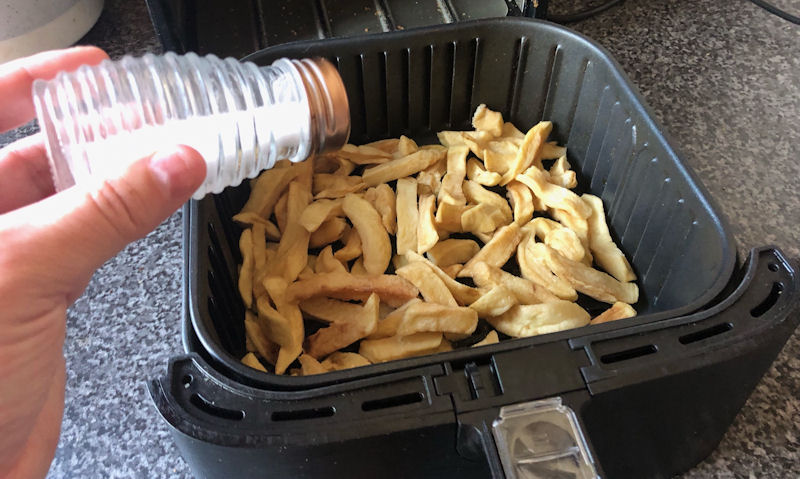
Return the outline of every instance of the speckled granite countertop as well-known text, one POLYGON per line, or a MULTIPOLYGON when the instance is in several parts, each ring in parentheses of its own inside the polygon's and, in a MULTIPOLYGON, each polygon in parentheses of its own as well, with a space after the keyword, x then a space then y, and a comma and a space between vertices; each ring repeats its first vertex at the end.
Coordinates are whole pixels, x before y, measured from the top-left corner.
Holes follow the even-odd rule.
MULTIPOLYGON (((689 164, 698 174, 729 218, 741 251, 770 242, 780 246, 790 257, 800 257, 800 59, 800 28, 770 15, 745 1, 709 0, 703 2, 628 0, 620 7, 573 27, 607 47, 625 69, 689 164)), ((101 268, 69 313, 65 353, 69 369, 62 437, 49 477, 189 477, 189 472, 144 389, 144 380, 164 374, 169 357, 181 353, 180 329, 181 234, 179 212, 146 238, 132 245, 101 268)), ((740 413, 715 453, 687 474, 686 478, 728 477, 800 478, 800 333, 795 333, 740 413)), ((160 50, 143 1, 106 0, 106 9, 96 26, 81 42, 100 45, 114 57, 160 50)), ((776 4, 800 13, 799 0, 775 0, 776 4)), ((0 145, 27 132, 30 128, 0 137, 0 145)))

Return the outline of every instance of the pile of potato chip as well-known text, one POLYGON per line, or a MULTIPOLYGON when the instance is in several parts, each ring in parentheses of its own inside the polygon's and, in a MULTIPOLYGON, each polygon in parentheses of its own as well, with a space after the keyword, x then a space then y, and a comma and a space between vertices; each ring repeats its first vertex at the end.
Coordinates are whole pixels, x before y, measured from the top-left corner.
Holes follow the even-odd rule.
POLYGON ((546 140, 553 124, 541 121, 525 134, 481 104, 473 116, 474 131, 443 131, 438 134, 441 145, 419 146, 407 137, 383 140, 361 146, 347 145, 338 151, 294 164, 284 160, 252 181, 250 199, 233 219, 244 228, 239 242, 243 260, 239 273, 239 291, 247 308, 245 324, 248 353, 241 362, 263 371, 308 375, 450 350, 453 340, 468 344, 482 319, 495 329, 470 346, 497 343, 498 332, 510 337, 532 336, 634 316, 638 290, 630 264, 611 238, 600 198, 573 193, 577 177, 567 160, 566 149, 546 140), (612 306, 594 319, 576 302, 580 293, 612 306), (324 325, 306 338, 307 327, 315 322, 324 325))

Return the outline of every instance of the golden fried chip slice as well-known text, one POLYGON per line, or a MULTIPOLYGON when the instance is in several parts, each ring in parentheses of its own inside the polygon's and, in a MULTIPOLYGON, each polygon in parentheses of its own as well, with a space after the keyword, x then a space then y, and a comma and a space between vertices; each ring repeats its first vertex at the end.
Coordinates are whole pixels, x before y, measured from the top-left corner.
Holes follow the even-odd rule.
POLYGON ((241 363, 249 367, 263 372, 268 372, 252 352, 248 352, 246 355, 241 358, 241 363))
POLYGON ((439 242, 426 253, 431 262, 441 267, 444 267, 455 264, 462 264, 466 262, 479 252, 480 247, 475 241, 468 239, 448 239, 439 242))
POLYGON ((371 274, 381 274, 385 272, 391 259, 392 251, 390 239, 379 214, 368 201, 354 194, 349 194, 344 199, 342 207, 344 212, 353 225, 362 241, 364 264, 366 271, 371 274))
POLYGON ((555 275, 545 261, 543 249, 546 246, 542 243, 535 243, 532 237, 528 237, 521 242, 517 250, 517 260, 521 272, 524 278, 532 282, 545 288, 554 295, 561 299, 573 301, 577 300, 577 292, 567 281, 555 275))
POLYGON ((417 287, 425 300, 429 302, 455 307, 457 304, 452 294, 444 283, 437 275, 433 274, 430 268, 424 262, 410 262, 410 263, 396 270, 395 273, 407 280, 417 287))
POLYGON ((499 343, 499 338, 496 330, 491 330, 484 338, 484 339, 472 345, 471 347, 477 347, 489 345, 499 343))
POLYGON ((487 291, 476 301, 468 306, 473 310, 482 318, 486 318, 498 316, 504 313, 514 306, 518 303, 516 297, 509 288, 501 284, 497 284, 487 291))
POLYGON ((379 295, 381 300, 392 306, 397 307, 418 296, 419 290, 404 278, 394 275, 374 275, 362 276, 339 272, 341 273, 331 273, 317 274, 313 278, 292 283, 286 290, 286 301, 297 302, 316 296, 324 296, 348 300, 365 300, 370 294, 375 293, 379 295))
POLYGON ((419 213, 417 201, 417 186, 415 178, 401 178, 397 180, 396 189, 397 190, 396 199, 397 232, 396 241, 397 253, 402 255, 408 251, 417 251, 417 228, 419 221, 419 213))
POLYGON ((494 266, 501 267, 505 264, 515 251, 522 237, 519 226, 513 223, 499 229, 492 238, 470 261, 466 263, 463 269, 459 272, 458 277, 467 277, 472 275, 472 269, 475 264, 482 261, 494 266))
POLYGON ((301 365, 301 371, 300 375, 305 376, 328 373, 328 370, 321 365, 317 360, 308 354, 303 354, 297 358, 301 365))
POLYGON ((602 200, 596 196, 585 194, 581 197, 592 209, 592 215, 588 218, 589 238, 589 244, 597 264, 619 281, 623 282, 634 281, 636 277, 629 263, 621 251, 612 240, 605 217, 602 200))
POLYGON ((334 257, 342 262, 346 262, 354 259, 362 255, 362 248, 361 239, 357 232, 353 227, 343 234, 344 246, 334 253, 334 257))
POLYGON ((475 284, 482 288, 492 288, 499 285, 503 285, 509 289, 515 297, 518 304, 536 304, 560 299, 542 286, 535 283, 524 278, 513 275, 505 271, 498 267, 489 265, 484 262, 474 264, 472 277, 475 284))
POLYGON ((493 318, 488 318, 487 321, 499 331, 509 336, 516 337, 525 337, 556 332, 587 325, 590 320, 590 316, 585 310, 575 303, 561 300, 533 305, 516 305, 501 315, 493 318))
POLYGON ((443 338, 441 333, 434 333, 426 332, 403 336, 395 336, 378 339, 366 339, 361 341, 359 349, 359 353, 373 363, 377 363, 432 353, 441 345, 443 338))
POLYGON ((397 329, 397 335, 406 336, 421 332, 431 332, 454 333, 468 335, 475 331, 478 323, 478 315, 476 311, 468 307, 448 306, 432 303, 420 302, 411 305, 407 308, 397 329))
POLYGON ((430 166, 445 157, 445 151, 437 150, 421 150, 409 155, 365 170, 362 176, 363 182, 369 187, 406 177, 417 173, 430 166))
POLYGON ((329 371, 335 371, 370 365, 370 361, 362 355, 351 352, 334 352, 321 363, 322 367, 329 371))
POLYGON ((316 359, 322 358, 367 336, 375 331, 378 323, 380 299, 378 295, 373 293, 361 308, 359 313, 346 320, 333 322, 327 327, 321 329, 307 338, 305 344, 306 353, 316 359))
POLYGON ((629 304, 621 302, 616 302, 608 309, 591 320, 589 324, 599 324, 612 321, 634 317, 637 313, 635 309, 629 304))
POLYGON ((416 251, 421 254, 425 253, 435 245, 439 240, 439 234, 436 228, 434 212, 436 205, 434 196, 430 194, 419 197, 419 219, 417 227, 417 244, 416 251))
POLYGON ((242 264, 239 270, 238 286, 239 292, 247 308, 252 307, 253 299, 254 263, 252 243, 252 229, 245 229, 242 233, 239 240, 239 246, 242 256, 242 264))
POLYGON ((543 255, 547 264, 556 275, 570 283, 575 289, 597 300, 612 304, 618 301, 630 304, 635 303, 638 299, 638 286, 634 283, 621 283, 608 274, 594 269, 582 263, 567 259, 548 246, 539 244, 542 248, 543 255))
POLYGON ((449 149, 447 155, 447 165, 446 172, 442 180, 440 189, 438 193, 438 199, 439 203, 448 203, 454 205, 462 205, 466 204, 466 198, 462 190, 462 185, 466 175, 466 161, 469 151, 466 146, 457 146, 449 149))

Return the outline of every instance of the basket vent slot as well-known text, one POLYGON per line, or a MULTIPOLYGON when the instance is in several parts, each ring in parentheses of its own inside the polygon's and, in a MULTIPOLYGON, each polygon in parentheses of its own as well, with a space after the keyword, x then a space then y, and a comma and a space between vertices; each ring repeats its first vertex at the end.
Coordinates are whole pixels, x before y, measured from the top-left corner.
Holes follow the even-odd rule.
POLYGON ((200 394, 195 393, 190 396, 190 403, 207 414, 220 418, 228 420, 240 421, 244 419, 245 415, 243 411, 239 410, 234 410, 220 407, 203 398, 200 394))
POLYGON ((751 316, 755 318, 762 316, 776 304, 782 293, 784 288, 782 283, 774 282, 768 296, 759 304, 750 311, 751 316))
POLYGON ((326 407, 314 408, 299 410, 275 411, 271 414, 271 419, 276 422, 281 421, 290 421, 330 417, 335 414, 335 409, 331 406, 326 407))
POLYGON ((732 323, 726 322, 727 323, 722 323, 697 331, 679 337, 679 343, 686 345, 707 339, 729 331, 733 328, 732 323))
POLYGON ((391 408, 421 402, 423 398, 422 394, 418 392, 405 394, 362 402, 362 411, 371 411, 391 408))
POLYGON ((642 346, 604 355, 600 359, 602 363, 607 364, 615 363, 624 361, 656 353, 658 350, 655 345, 649 344, 651 345, 642 346))

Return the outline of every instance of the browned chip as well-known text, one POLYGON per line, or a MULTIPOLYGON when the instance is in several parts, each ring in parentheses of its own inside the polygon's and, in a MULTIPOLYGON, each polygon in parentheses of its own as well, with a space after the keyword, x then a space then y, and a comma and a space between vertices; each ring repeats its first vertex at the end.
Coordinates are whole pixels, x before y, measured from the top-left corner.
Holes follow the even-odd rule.
POLYGON ((542 145, 541 156, 542 160, 552 160, 566 157, 566 148, 562 146, 558 146, 556 141, 552 141, 550 142, 546 142, 542 145))
POLYGON ((484 339, 472 345, 471 347, 477 347, 489 345, 499 343, 499 338, 496 330, 492 330, 486 335, 484 339))
POLYGON ((443 158, 427 168, 421 171, 417 175, 418 193, 421 197, 424 194, 430 194, 437 196, 441 187, 441 180, 446 170, 446 159, 443 158))
POLYGON ((487 171, 480 162, 480 161, 474 158, 471 158, 467 161, 466 172, 468 179, 484 186, 494 186, 499 184, 502 178, 499 173, 492 171, 487 171))
POLYGON ((472 269, 475 264, 482 261, 494 266, 502 267, 508 260, 514 252, 522 237, 519 226, 514 223, 499 229, 492 238, 470 261, 466 263, 463 269, 459 272, 458 277, 465 277, 472 276, 473 272, 472 269))
POLYGON ((309 247, 314 248, 318 248, 336 241, 342 237, 347 227, 347 222, 342 218, 338 217, 334 217, 327 220, 315 231, 310 236, 309 243, 309 247))
POLYGON ((274 168, 261 173, 258 178, 251 182, 251 192, 248 200, 241 211, 242 213, 251 212, 256 213, 263 218, 269 218, 272 214, 276 203, 290 182, 302 171, 297 168, 293 166, 286 168, 274 168))
POLYGON ((396 234, 397 229, 396 214, 396 200, 395 193, 388 184, 382 184, 368 189, 364 194, 364 198, 369 201, 380 215, 384 226, 387 232, 392 235, 396 234))
POLYGON ((351 274, 356 275, 369 275, 370 273, 366 269, 364 265, 364 260, 363 256, 356 259, 352 265, 350 270, 351 274))
POLYGON ((458 273, 463 269, 463 264, 455 264, 440 268, 445 274, 451 278, 456 278, 458 273))
POLYGON ((358 176, 345 176, 330 174, 315 174, 313 177, 313 191, 315 199, 326 198, 337 198, 342 197, 349 193, 353 193, 364 189, 366 186, 358 176))
POLYGON ((439 240, 439 235, 435 225, 434 211, 436 206, 434 195, 425 195, 420 197, 419 202, 419 221, 417 227, 417 246, 416 251, 421 254, 432 248, 439 240))
POLYGON ((419 290, 406 280, 396 275, 381 275, 359 276, 346 273, 327 273, 318 275, 308 280, 297 281, 288 287, 286 293, 286 300, 296 302, 316 296, 325 296, 349 300, 365 300, 371 293, 377 293, 384 302, 393 306, 398 307, 409 300, 417 297, 419 290))
POLYGON ((268 277, 263 280, 264 285, 278 312, 285 319, 289 337, 289 342, 280 342, 277 336, 274 340, 280 344, 280 348, 275 366, 275 370, 276 374, 283 374, 291 363, 299 356, 302 351, 302 346, 304 335, 304 326, 302 313, 296 303, 285 301, 288 282, 283 277, 268 277))
POLYGON ((577 293, 573 287, 565 280, 555 275, 545 261, 542 249, 546 246, 542 243, 535 243, 534 238, 529 236, 520 242, 517 252, 517 261, 520 267, 520 270, 524 278, 547 289, 554 295, 562 299, 573 301, 577 300, 577 293))
POLYGON ((280 239, 280 232, 277 226, 272 222, 261 217, 257 213, 251 212, 246 212, 242 213, 238 213, 232 219, 244 227, 250 227, 256 224, 261 224, 264 226, 266 234, 269 239, 274 241, 280 239))
POLYGON ((585 254, 582 262, 588 266, 592 264, 593 259, 590 251, 589 236, 589 230, 588 219, 576 216, 564 210, 554 209, 550 209, 550 214, 564 226, 570 229, 578 236, 585 251, 585 254))
POLYGON ((637 314, 634 308, 628 304, 621 302, 616 302, 608 309, 590 321, 590 324, 598 324, 633 317, 637 314))
POLYGON ((336 152, 336 155, 340 157, 348 160, 357 165, 372 164, 377 164, 384 163, 390 160, 392 157, 391 153, 384 151, 384 150, 367 145, 357 146, 350 144, 345 144, 340 150, 336 152))
POLYGON ((571 214, 581 218, 587 218, 591 213, 591 208, 582 201, 575 193, 568 189, 553 184, 548 181, 548 173, 536 166, 528 168, 523 174, 516 175, 516 179, 530 188, 535 196, 539 198, 548 207, 558 209, 563 209, 571 214))
POLYGON ((242 255, 243 261, 239 271, 238 286, 240 295, 248 309, 252 306, 253 299, 254 264, 252 242, 252 233, 251 229, 246 229, 241 234, 239 242, 239 247, 242 255))
POLYGON ((310 234, 299 222, 300 216, 310 201, 310 194, 298 181, 294 181, 290 184, 287 204, 288 220, 285 232, 282 237, 276 254, 268 266, 267 270, 281 273, 287 281, 294 281, 307 263, 307 259, 310 234))
POLYGON ((612 304, 618 301, 630 304, 635 303, 638 299, 638 286, 634 283, 622 283, 607 274, 594 269, 582 263, 567 259, 546 245, 539 244, 542 248, 543 255, 547 264, 556 275, 570 283, 575 289, 597 300, 612 304))
POLYGON ((397 329, 407 309, 413 304, 421 302, 419 298, 414 298, 391 312, 382 319, 379 320, 376 330, 367 337, 370 339, 378 339, 397 335, 397 329))
POLYGON ((542 286, 523 278, 511 274, 498 267, 489 265, 484 262, 479 262, 474 265, 472 278, 477 285, 483 288, 491 288, 499 285, 503 285, 509 289, 514 295, 519 304, 536 304, 560 299, 542 286))
POLYGON ((393 153, 393 158, 401 158, 417 152, 419 149, 418 145, 411 139, 403 135, 399 139, 395 150, 393 153))
POLYGON ((396 189, 397 189, 396 202, 397 229, 396 244, 398 254, 403 254, 409 251, 416 251, 417 245, 417 228, 419 221, 419 212, 417 202, 417 186, 415 178, 401 178, 397 180, 396 189))
POLYGON ((357 304, 325 297, 318 296, 303 300, 299 304, 301 310, 307 315, 318 320, 327 322, 348 321, 360 313, 362 306, 357 304))
POLYGON ((472 119, 472 124, 475 129, 485 131, 495 137, 502 135, 503 129, 503 118, 501 113, 488 109, 485 104, 480 104, 476 109, 472 119))
POLYGON ((341 261, 346 262, 356 258, 362 255, 362 246, 360 237, 355 229, 350 229, 343 234, 344 246, 333 254, 335 258, 341 261))
POLYGON ((504 313, 517 304, 516 297, 509 288, 501 284, 497 284, 487 291, 477 300, 473 303, 469 305, 469 308, 475 311, 479 317, 486 318, 498 316, 504 313))
POLYGON ((270 340, 263 328, 261 327, 261 323, 251 311, 245 311, 245 328, 246 336, 252 343, 256 352, 269 363, 274 365, 277 359, 279 348, 278 344, 270 340))
POLYGON ((567 228, 561 227, 551 231, 546 235, 544 243, 558 252, 565 257, 574 261, 582 261, 587 254, 580 240, 574 231, 567 228))
POLYGON ((462 306, 470 304, 477 300, 481 294, 478 290, 461 283, 449 276, 439 267, 423 256, 409 251, 405 256, 408 262, 421 262, 427 265, 433 273, 441 279, 450 291, 457 303, 462 306))
POLYGON ((447 170, 442 180, 441 187, 438 194, 438 200, 440 204, 444 202, 456 205, 462 205, 466 204, 466 198, 462 190, 462 184, 466 175, 466 160, 469 149, 465 146, 457 146, 449 149, 447 155, 447 170))
POLYGON ((284 234, 286 230, 287 220, 288 191, 288 190, 277 200, 275 207, 274 214, 279 231, 284 234))
POLYGON ((472 233, 478 236, 481 234, 488 234, 492 233, 500 227, 510 223, 510 219, 499 209, 492 205, 485 203, 481 203, 464 210, 461 216, 461 226, 463 231, 472 233))
POLYGON ((567 188, 575 188, 577 185, 577 177, 575 172, 570 169, 570 165, 567 160, 566 156, 561 156, 549 170, 550 177, 550 181, 555 184, 567 188))
POLYGON ((332 254, 332 247, 328 244, 320 253, 315 262, 314 268, 316 273, 332 273, 336 272, 347 273, 347 268, 343 263, 332 254))
POLYGON ((464 212, 474 207, 473 205, 456 205, 446 202, 440 202, 434 220, 437 231, 442 235, 451 232, 462 232, 463 230, 461 219, 464 212))
POLYGON ((362 175, 363 182, 368 186, 373 186, 415 174, 428 167, 445 157, 445 151, 433 150, 421 150, 405 157, 393 160, 384 164, 367 169, 362 175))
POLYGON ((410 305, 407 309, 397 329, 397 335, 405 336, 421 332, 433 332, 454 333, 468 335, 475 331, 478 323, 478 315, 475 310, 466 307, 448 306, 432 303, 421 302, 410 305))
POLYGON ((621 282, 634 281, 636 277, 629 263, 621 251, 612 240, 605 218, 602 200, 596 196, 585 194, 581 198, 592 207, 593 213, 588 219, 589 237, 589 244, 595 260, 602 268, 621 282))
POLYGON ((380 150, 390 154, 396 150, 399 143, 400 139, 396 138, 390 138, 388 139, 380 140, 365 144, 364 146, 368 146, 374 148, 376 148, 380 150))
POLYGON ((303 354, 297 358, 301 365, 301 375, 306 376, 318 374, 323 374, 329 371, 321 365, 318 361, 311 356, 307 354, 303 354))
POLYGON ((424 262, 410 262, 410 263, 396 270, 395 273, 407 280, 417 287, 425 300, 431 302, 455 307, 457 304, 453 296, 445 284, 437 275, 433 274, 430 268, 424 262))
POLYGON ((462 264, 466 262, 478 253, 480 247, 475 241, 467 239, 449 239, 439 242, 426 253, 431 262, 441 267, 445 267, 457 263, 462 264))
POLYGON ((242 364, 243 364, 251 368, 256 369, 263 372, 268 372, 252 352, 248 352, 241 360, 242 364))
POLYGON ((463 182, 462 187, 468 201, 472 204, 486 204, 498 209, 503 215, 507 223, 512 222, 512 212, 506 200, 501 196, 484 188, 480 185, 472 181, 467 180, 463 182))
POLYGON ((515 177, 533 165, 534 168, 541 168, 541 152, 542 146, 552 130, 552 123, 548 121, 544 121, 539 123, 530 129, 526 135, 513 161, 508 170, 503 175, 500 185, 505 185, 515 179, 515 177))
POLYGON ((497 317, 487 319, 497 330, 509 336, 516 337, 524 337, 557 332, 587 325, 590 318, 589 314, 576 303, 562 300, 534 305, 516 305, 503 314, 497 317))
POLYGON ((334 352, 321 363, 322 367, 329 371, 334 371, 347 369, 364 366, 371 364, 369 360, 359 354, 351 352, 334 352))
POLYGON ((362 246, 365 270, 371 274, 381 274, 385 272, 391 259, 392 251, 388 233, 384 227, 380 216, 373 206, 366 200, 354 194, 346 195, 343 204, 343 210, 353 225, 362 240, 362 246))
POLYGON ((378 339, 366 339, 361 341, 358 353, 365 357, 372 362, 376 363, 433 353, 440 347, 443 339, 441 333, 418 333, 413 335, 403 336, 395 336, 378 339))
POLYGON ((305 350, 311 356, 317 359, 322 358, 367 336, 375 331, 378 321, 380 300, 379 295, 372 293, 358 314, 346 320, 334 322, 327 327, 321 329, 307 338, 305 350))
POLYGON ((532 218, 534 211, 533 197, 530 188, 515 180, 506 185, 507 193, 507 197, 513 209, 514 222, 521 226, 527 224, 532 218))
POLYGON ((342 207, 342 199, 323 199, 317 200, 309 204, 302 212, 299 222, 305 229, 311 233, 315 231, 326 221, 334 217, 345 216, 342 207))

